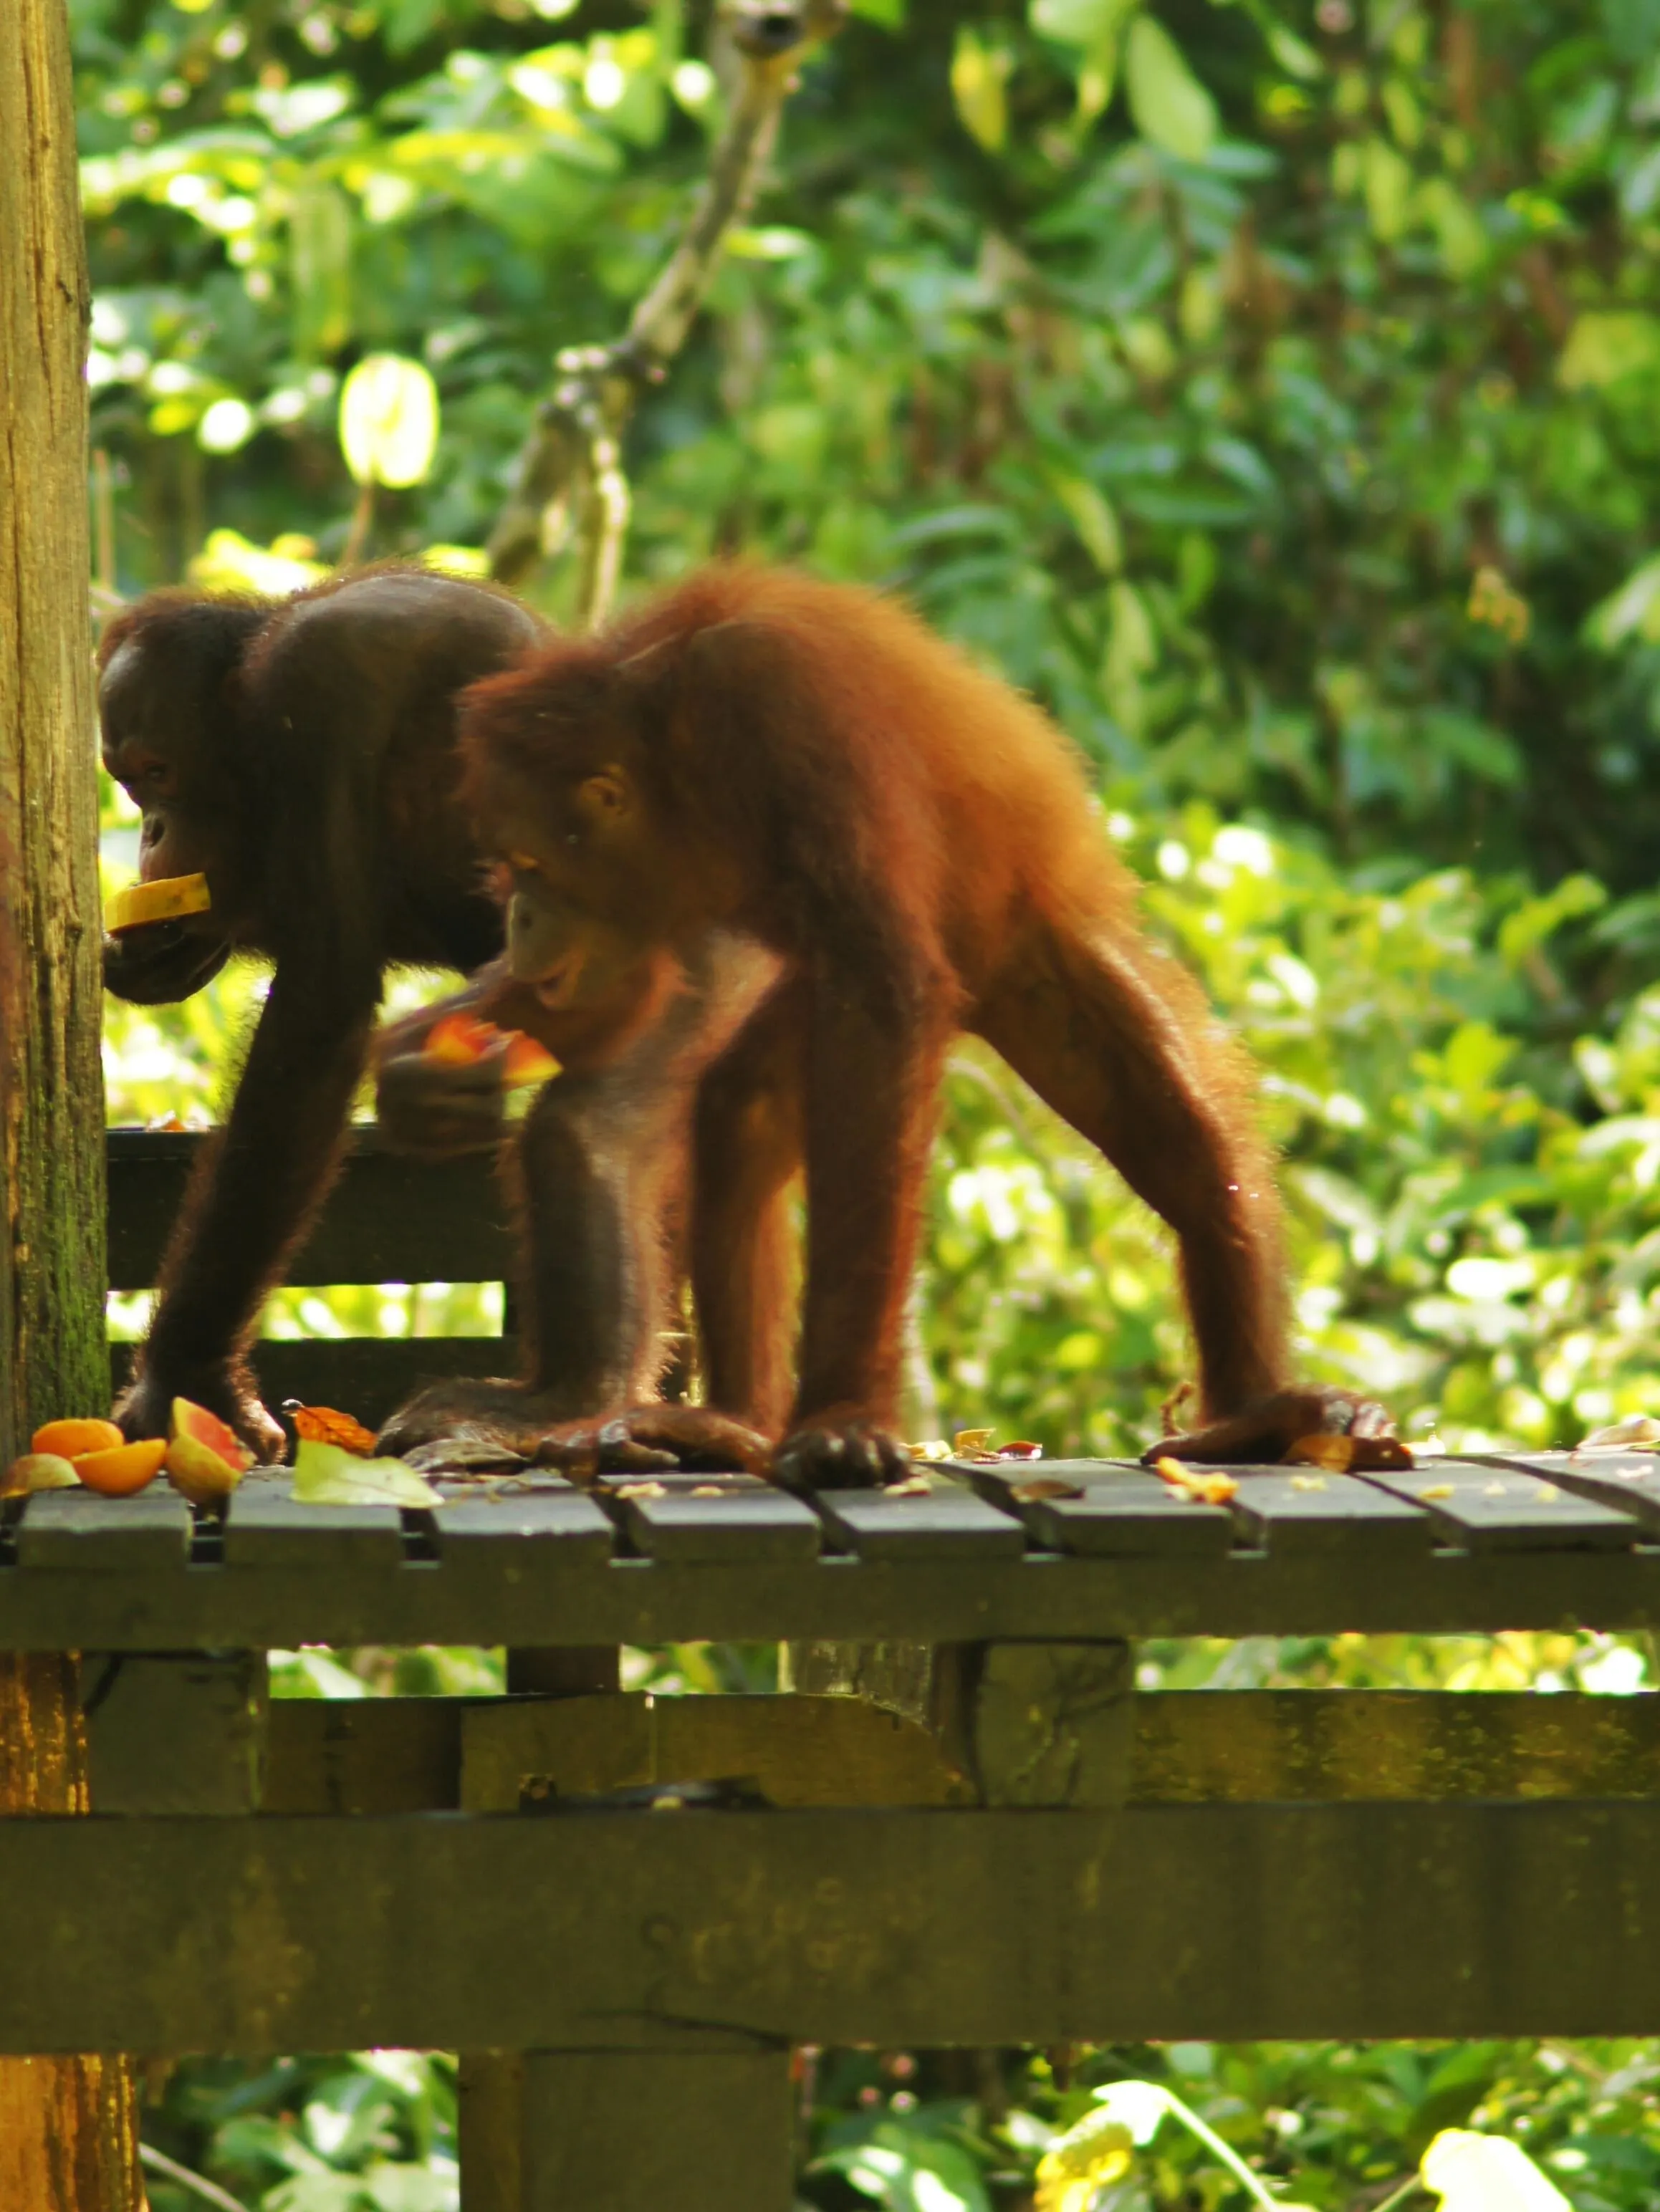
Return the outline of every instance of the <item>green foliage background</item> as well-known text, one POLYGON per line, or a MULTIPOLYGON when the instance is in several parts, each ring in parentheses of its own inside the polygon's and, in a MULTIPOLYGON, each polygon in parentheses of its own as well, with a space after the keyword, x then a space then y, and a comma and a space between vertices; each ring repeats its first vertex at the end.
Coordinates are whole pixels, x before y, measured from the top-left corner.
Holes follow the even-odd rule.
MULTIPOLYGON (((805 70, 770 180, 686 355, 636 421, 629 590, 738 549, 891 585, 1053 708, 1091 757, 1108 836, 1146 878, 1149 923, 1193 962, 1256 1055, 1295 1218, 1298 1324, 1308 1371, 1367 1385, 1450 1443, 1553 1442, 1660 1401, 1660 902, 1651 882, 1660 810, 1660 6, 1656 0, 869 0, 805 70)), ((335 432, 340 380, 369 350, 420 359, 438 381, 444 428, 429 480, 377 501, 375 552, 481 545, 556 347, 615 335, 684 217, 721 105, 702 11, 665 0, 73 0, 95 308, 92 368, 99 582, 124 594, 187 574, 292 580, 343 550, 354 501, 335 432)), ((933 1191, 914 1419, 922 1431, 985 1421, 1060 1449, 1140 1447, 1188 1360, 1166 1250, 1149 1218, 991 1062, 965 1053, 953 1073, 933 1191)), ((1235 2141, 1318 2205, 1369 2205, 1445 2117, 1532 2129, 1579 2212, 1651 2203, 1660 2191, 1659 2053, 1587 2047, 1389 2049, 1097 2054, 1080 2078, 1164 2068, 1235 2141)), ((276 2212, 413 2212, 453 2201, 445 2063, 359 2059, 178 2076, 155 2135, 276 2212)), ((850 2057, 822 2069, 812 2200, 939 2208, 1020 2203, 1043 2127, 1082 2108, 1043 2062, 987 2084, 850 2057), (991 2127, 1000 2095, 1031 2123, 991 2127)), ((1565 1638, 1467 1650, 1378 1646, 1153 1655, 1168 1678, 1642 1683, 1637 1649, 1565 1638)), ((261 985, 245 972, 179 1010, 111 1010, 108 1064, 116 1118, 210 1113, 261 985)), ((398 1288, 277 1300, 273 1329, 493 1328, 489 1291, 398 1288)), ((1228 2203, 1219 2177, 1162 2151, 1110 2196, 1116 2207, 1228 2203)), ((309 1656, 289 1686, 391 1684, 309 1656)), ((131 835, 110 793, 106 849, 119 871, 131 835)))

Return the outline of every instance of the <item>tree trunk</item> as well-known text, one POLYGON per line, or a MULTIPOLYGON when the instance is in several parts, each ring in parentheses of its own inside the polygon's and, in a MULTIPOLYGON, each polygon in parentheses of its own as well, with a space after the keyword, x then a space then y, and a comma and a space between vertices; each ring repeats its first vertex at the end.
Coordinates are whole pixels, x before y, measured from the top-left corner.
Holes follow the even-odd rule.
MULTIPOLYGON (((0 1467, 45 1418, 105 1411, 109 1395, 103 1309, 105 1280, 100 945, 90 683, 84 364, 88 295, 78 198, 69 36, 64 0, 0 0, 0 1467)), ((0 2204, 39 2212, 139 2212, 144 2203, 131 2073, 119 2057, 0 2058, 0 2204)), ((72 1656, 0 1654, 0 1816, 86 1811, 85 1759, 72 1656)))

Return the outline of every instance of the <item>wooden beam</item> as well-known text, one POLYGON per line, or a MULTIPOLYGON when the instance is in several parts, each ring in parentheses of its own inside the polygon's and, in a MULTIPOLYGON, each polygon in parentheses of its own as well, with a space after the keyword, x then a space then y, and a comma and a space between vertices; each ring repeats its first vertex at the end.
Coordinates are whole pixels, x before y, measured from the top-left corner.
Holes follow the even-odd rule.
POLYGON ((116 2049, 253 2053, 362 2047, 653 2048, 722 2027, 751 2039, 898 2045, 1140 2039, 1654 2034, 1660 2027, 1660 1802, 1130 1806, 1122 1811, 600 1812, 568 1819, 437 1814, 366 1820, 21 1820, 0 1824, 0 2051, 116 2049))
POLYGON ((673 1561, 593 1559, 581 1546, 501 1540, 471 1547, 465 1559, 410 1560, 381 1576, 283 1564, 89 1572, 22 1564, 0 1530, 0 1649, 179 1650, 369 1644, 591 1644, 705 1639, 880 1642, 900 1632, 918 1641, 1359 1632, 1450 1633, 1584 1626, 1607 1630, 1660 1627, 1660 1546, 1610 1553, 1434 1553, 1426 1560, 1345 1561, 1240 1550, 1219 1558, 1111 1559, 1036 1554, 1009 1559, 673 1561))

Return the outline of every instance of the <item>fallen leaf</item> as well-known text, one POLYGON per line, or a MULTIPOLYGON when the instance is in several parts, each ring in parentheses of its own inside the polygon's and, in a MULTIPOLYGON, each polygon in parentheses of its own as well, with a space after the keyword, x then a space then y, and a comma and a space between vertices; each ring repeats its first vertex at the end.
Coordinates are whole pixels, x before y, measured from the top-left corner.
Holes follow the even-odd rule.
POLYGON ((325 1406, 306 1406, 292 1400, 285 1404, 284 1410, 289 1413, 300 1440, 330 1444, 360 1457, 370 1458, 375 1451, 375 1435, 352 1416, 325 1406))
POLYGON ((1324 1492, 1329 1486, 1324 1474, 1306 1475, 1293 1475, 1289 1480, 1290 1487, 1296 1492, 1324 1492))
POLYGON ((364 1504, 388 1504, 401 1507, 429 1508, 443 1504, 442 1495, 400 1459, 365 1459, 341 1446, 318 1439, 302 1437, 296 1449, 291 1496, 295 1504, 346 1506, 364 1504))
POLYGON ((927 1473, 915 1474, 885 1486, 882 1494, 889 1498, 931 1495, 934 1486, 927 1473))
POLYGON ((1660 1419, 1646 1414, 1635 1414, 1591 1432, 1574 1449, 1578 1451, 1602 1449, 1660 1450, 1660 1419))
POLYGON ((647 1480, 623 1483, 607 1486, 610 1494, 618 1498, 660 1498, 667 1495, 666 1486, 660 1482, 647 1480))
POLYGON ((952 1445, 944 1439, 935 1438, 909 1444, 906 1447, 912 1460, 926 1462, 944 1462, 953 1457, 952 1445))
POLYGON ((1454 1486, 1444 1483, 1431 1485, 1420 1489, 1416 1493, 1420 1500, 1444 1499, 1452 1498, 1455 1494, 1454 1486))
POLYGON ((958 1456, 986 1452, 990 1446, 994 1431, 989 1427, 958 1430, 954 1433, 952 1441, 954 1455, 958 1456))
POLYGON ((1079 1498, 1085 1494, 1082 1486, 1070 1483, 1058 1477, 1044 1476, 1032 1479, 1012 1486, 1009 1494, 1016 1502, 1027 1503, 1057 1498, 1079 1498))

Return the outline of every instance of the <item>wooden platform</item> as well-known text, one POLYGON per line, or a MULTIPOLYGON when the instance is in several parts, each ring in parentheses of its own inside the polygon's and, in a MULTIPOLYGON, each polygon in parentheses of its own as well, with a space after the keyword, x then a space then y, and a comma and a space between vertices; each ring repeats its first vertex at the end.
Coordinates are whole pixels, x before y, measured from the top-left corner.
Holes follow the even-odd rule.
MULTIPOLYGON (((459 2048, 465 2212, 787 2212, 792 2201, 790 2044, 1660 2033, 1660 1698, 1292 1691, 1149 1693, 1135 1688, 1136 1638, 1660 1628, 1660 1474, 1652 1454, 1438 1459, 1388 1477, 1243 1468, 1226 1504, 1195 1504, 1140 1467, 1096 1461, 946 1467, 925 1495, 836 1493, 807 1503, 741 1476, 468 1484, 433 1510, 297 1508, 281 1470, 250 1474, 220 1522, 160 1486, 125 1502, 57 1492, 0 1510, 0 1648, 79 1650, 93 1818, 0 1820, 0 2051, 276 2051, 396 2044, 459 2048), (265 1654, 305 1643, 505 1644, 523 1696, 271 1702, 265 1654), (614 1646, 704 1638, 787 1640, 824 1694, 658 1698, 603 1688, 614 1646)), ((463 1279, 507 1266, 483 1171, 429 1183, 362 1143, 295 1279, 463 1279)), ((136 1139, 112 1148, 115 1279, 142 1287, 197 1140, 136 1139)), ((392 1391, 416 1358, 444 1362, 452 1346, 258 1346, 294 1360, 297 1394, 379 1413, 329 1376, 392 1391)), ((500 1340, 469 1340, 468 1359, 511 1367, 500 1340)))

